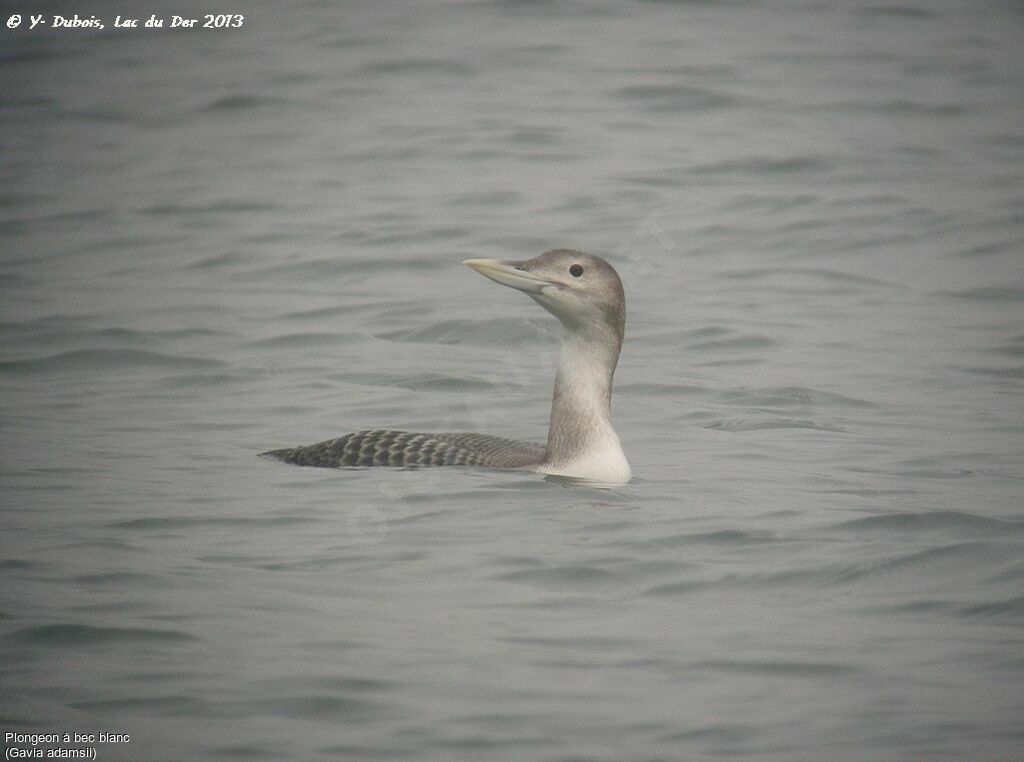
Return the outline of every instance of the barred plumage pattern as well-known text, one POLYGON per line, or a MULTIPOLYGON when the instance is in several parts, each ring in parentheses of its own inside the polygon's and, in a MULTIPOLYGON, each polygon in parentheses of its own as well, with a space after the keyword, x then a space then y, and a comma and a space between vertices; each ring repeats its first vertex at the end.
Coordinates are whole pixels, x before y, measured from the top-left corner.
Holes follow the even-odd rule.
POLYGON ((269 451, 261 454, 297 465, 321 467, 368 466, 477 466, 497 468, 525 468, 543 462, 545 449, 542 445, 474 433, 457 432, 437 433, 420 433, 390 430, 365 430, 310 445, 269 451))

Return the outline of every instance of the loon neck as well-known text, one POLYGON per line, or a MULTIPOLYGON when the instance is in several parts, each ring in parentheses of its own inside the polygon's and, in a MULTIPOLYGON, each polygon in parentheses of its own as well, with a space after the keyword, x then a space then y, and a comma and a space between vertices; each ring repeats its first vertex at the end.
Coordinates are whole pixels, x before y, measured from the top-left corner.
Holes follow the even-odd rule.
POLYGON ((562 344, 555 383, 544 463, 540 470, 546 473, 597 481, 627 482, 631 474, 619 440, 611 424, 611 399, 612 383, 622 341, 621 334, 608 330, 586 333, 568 330, 562 344))

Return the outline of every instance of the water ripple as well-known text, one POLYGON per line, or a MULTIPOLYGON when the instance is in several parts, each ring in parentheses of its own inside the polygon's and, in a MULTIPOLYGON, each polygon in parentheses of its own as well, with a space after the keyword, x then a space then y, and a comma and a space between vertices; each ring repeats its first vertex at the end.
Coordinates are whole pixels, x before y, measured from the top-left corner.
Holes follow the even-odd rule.
POLYGON ((1024 522, 1007 521, 958 511, 931 511, 929 512, 899 513, 871 516, 841 523, 833 526, 832 530, 847 531, 863 531, 880 532, 887 535, 894 532, 947 531, 957 533, 966 531, 991 534, 997 537, 1006 533, 1024 533, 1024 522))
POLYGON ((721 660, 700 662, 694 666, 698 668, 709 669, 714 671, 766 676, 782 676, 804 678, 838 677, 851 675, 863 671, 861 668, 841 663, 801 661, 781 661, 767 660, 733 661, 721 660))
POLYGON ((224 367, 224 362, 208 358, 178 355, 171 355, 142 350, 122 349, 89 349, 69 351, 34 359, 1 361, 0 373, 21 374, 89 371, 128 370, 134 368, 159 368, 179 370, 224 367))
POLYGON ((631 101, 651 112, 685 112, 714 110, 734 107, 742 102, 739 98, 723 90, 712 88, 681 84, 647 84, 625 86, 612 91, 611 95, 616 98, 631 101))
POLYGON ((143 628, 105 627, 73 623, 61 623, 27 627, 16 630, 4 636, 5 640, 18 645, 44 648, 55 647, 74 647, 127 643, 143 644, 152 643, 184 643, 197 640, 193 635, 182 631, 143 628))

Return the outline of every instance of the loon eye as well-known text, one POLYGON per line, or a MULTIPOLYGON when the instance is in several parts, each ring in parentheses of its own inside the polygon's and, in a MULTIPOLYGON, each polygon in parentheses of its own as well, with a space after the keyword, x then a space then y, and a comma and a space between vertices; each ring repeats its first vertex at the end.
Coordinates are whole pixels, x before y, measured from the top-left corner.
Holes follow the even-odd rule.
POLYGON ((571 265, 569 269, 570 274, 574 277, 580 277, 583 273, 584 269, 579 263, 571 265))

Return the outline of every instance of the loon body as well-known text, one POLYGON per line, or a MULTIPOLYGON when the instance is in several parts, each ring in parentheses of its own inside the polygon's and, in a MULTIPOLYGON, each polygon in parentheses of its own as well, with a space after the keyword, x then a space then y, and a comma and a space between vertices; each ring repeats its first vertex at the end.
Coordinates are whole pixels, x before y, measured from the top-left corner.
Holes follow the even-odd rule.
POLYGON ((524 261, 481 259, 469 259, 463 263, 496 282, 523 291, 560 320, 565 330, 554 388, 547 445, 519 441, 475 433, 419 433, 390 430, 360 431, 315 444, 262 453, 292 464, 318 467, 373 466, 472 466, 523 470, 609 484, 628 483, 632 474, 610 419, 612 381, 624 335, 625 299, 620 279, 612 266, 597 256, 561 248, 524 261))

